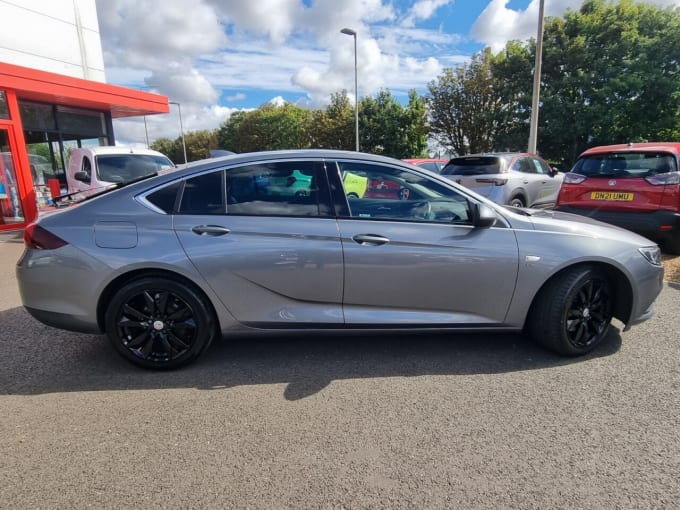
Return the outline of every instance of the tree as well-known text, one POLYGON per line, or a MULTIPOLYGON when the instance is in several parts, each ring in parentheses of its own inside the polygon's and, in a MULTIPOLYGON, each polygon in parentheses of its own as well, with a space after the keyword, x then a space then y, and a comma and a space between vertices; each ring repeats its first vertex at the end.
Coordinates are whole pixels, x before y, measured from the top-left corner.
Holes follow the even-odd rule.
POLYGON ((499 92, 496 88, 492 72, 492 54, 489 48, 481 53, 474 55, 470 62, 453 69, 449 68, 435 81, 429 83, 427 101, 430 114, 430 126, 432 134, 440 143, 454 153, 461 154, 489 151, 494 148, 496 134, 503 128, 501 124, 503 108, 499 92))
POLYGON ((218 148, 227 150, 238 153, 245 152, 242 147, 243 143, 240 137, 240 125, 248 112, 244 110, 240 110, 232 113, 228 119, 217 129, 217 136, 218 148))
MULTIPOLYGON (((185 139, 187 158, 189 162, 207 158, 209 158, 211 149, 217 148, 217 135, 216 131, 203 130, 199 131, 194 131, 185 134, 185 139)), ((180 137, 179 141, 180 147, 182 142, 180 137)))
POLYGON ((360 102, 359 110, 360 134, 360 147, 362 151, 385 155, 400 159, 421 156, 427 146, 427 130, 426 109, 424 100, 418 96, 415 90, 410 91, 408 104, 405 109, 392 95, 388 90, 381 90, 375 98, 365 96, 360 102))
MULTIPOLYGON (((150 149, 155 150, 164 154, 175 163, 183 162, 183 156, 180 151, 179 157, 177 157, 175 143, 171 139, 163 137, 155 140, 154 142, 150 144, 150 149)), ((181 152, 181 145, 179 149, 181 152)))
POLYGON ((680 12, 625 0, 613 4, 600 0, 586 0, 579 11, 568 11, 563 19, 551 18, 546 24, 544 39, 542 90, 542 107, 539 120, 538 142, 544 156, 570 164, 588 146, 646 140, 674 140, 680 135, 680 68, 677 56, 680 49, 680 12))
POLYGON ((283 105, 266 104, 255 110, 234 114, 220 126, 217 135, 219 147, 236 152, 246 152, 267 150, 308 148, 310 144, 309 128, 310 124, 311 112, 290 102, 283 105))
POLYGON ((351 150, 355 149, 354 109, 350 103, 346 89, 338 93, 332 94, 330 103, 325 110, 315 110, 311 113, 310 122, 310 146, 317 148, 351 150))

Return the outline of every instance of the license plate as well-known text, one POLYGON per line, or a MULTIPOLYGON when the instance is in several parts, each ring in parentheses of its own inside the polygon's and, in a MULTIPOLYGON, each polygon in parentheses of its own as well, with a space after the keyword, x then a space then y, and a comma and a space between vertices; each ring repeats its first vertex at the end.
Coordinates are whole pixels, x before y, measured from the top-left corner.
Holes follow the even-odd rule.
POLYGON ((591 192, 591 199, 594 200, 624 201, 631 201, 635 198, 633 193, 616 192, 591 192))

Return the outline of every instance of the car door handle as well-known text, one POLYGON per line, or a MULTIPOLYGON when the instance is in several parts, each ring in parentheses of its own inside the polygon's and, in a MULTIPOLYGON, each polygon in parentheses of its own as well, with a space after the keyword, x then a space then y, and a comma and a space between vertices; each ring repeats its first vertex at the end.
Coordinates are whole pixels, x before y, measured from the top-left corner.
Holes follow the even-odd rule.
POLYGON ((358 235, 354 235, 352 239, 357 243, 361 245, 368 246, 376 246, 385 244, 390 242, 389 238, 377 235, 369 234, 362 234, 358 235))
POLYGON ((223 227, 215 225, 203 225, 199 226, 192 227, 192 232, 199 235, 204 236, 219 236, 231 233, 230 232, 230 229, 223 227))

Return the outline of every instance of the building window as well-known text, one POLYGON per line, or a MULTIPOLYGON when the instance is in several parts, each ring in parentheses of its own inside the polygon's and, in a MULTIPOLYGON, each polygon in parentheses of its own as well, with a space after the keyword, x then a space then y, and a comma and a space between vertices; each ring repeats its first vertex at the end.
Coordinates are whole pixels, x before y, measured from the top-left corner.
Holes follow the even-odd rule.
POLYGON ((24 130, 45 131, 51 131, 56 130, 56 125, 53 113, 53 107, 48 104, 19 101, 19 108, 24 130))
POLYGON ((6 98, 6 94, 4 91, 0 90, 0 119, 9 119, 9 111, 6 98))

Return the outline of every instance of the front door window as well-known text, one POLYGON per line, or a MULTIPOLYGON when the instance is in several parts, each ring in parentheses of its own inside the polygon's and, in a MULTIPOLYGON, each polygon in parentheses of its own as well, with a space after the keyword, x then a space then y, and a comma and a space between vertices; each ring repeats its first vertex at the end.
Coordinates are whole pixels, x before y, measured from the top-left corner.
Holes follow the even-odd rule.
POLYGON ((0 151, 1 155, 0 160, 0 225, 6 224, 23 223, 24 219, 23 211, 20 200, 13 154, 9 144, 9 138, 7 130, 0 128, 0 151))

